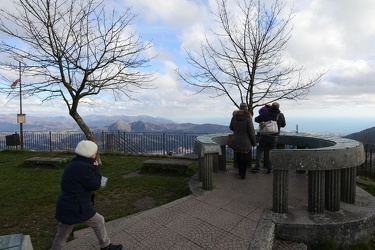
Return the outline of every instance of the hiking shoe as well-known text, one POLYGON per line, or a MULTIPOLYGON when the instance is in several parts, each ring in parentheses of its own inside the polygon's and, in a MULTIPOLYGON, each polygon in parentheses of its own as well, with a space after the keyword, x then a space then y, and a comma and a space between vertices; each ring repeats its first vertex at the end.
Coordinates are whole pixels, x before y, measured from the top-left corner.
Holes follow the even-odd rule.
POLYGON ((108 247, 101 248, 101 250, 120 250, 124 247, 120 244, 118 245, 109 244, 111 245, 106 246, 108 247))
POLYGON ((259 171, 260 170, 255 168, 250 170, 252 171, 250 172, 254 173, 258 173, 259 171))
POLYGON ((272 169, 271 171, 270 171, 265 172, 270 175, 272 174, 272 169))

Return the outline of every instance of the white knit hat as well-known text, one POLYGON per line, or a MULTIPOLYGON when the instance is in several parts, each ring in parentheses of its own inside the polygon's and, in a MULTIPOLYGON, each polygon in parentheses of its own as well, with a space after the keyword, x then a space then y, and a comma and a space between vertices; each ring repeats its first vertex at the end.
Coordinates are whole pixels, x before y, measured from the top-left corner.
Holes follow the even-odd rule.
POLYGON ((93 142, 88 140, 84 140, 79 142, 75 150, 76 155, 77 154, 85 157, 90 158, 95 154, 96 154, 98 150, 98 146, 93 142))

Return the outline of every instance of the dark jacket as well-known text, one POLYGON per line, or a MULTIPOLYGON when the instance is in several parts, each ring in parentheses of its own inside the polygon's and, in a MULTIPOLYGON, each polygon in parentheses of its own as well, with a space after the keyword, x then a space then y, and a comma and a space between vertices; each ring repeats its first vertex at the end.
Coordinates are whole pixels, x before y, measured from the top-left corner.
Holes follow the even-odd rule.
POLYGON ((253 148, 251 147, 256 145, 255 133, 251 115, 248 111, 244 110, 233 111, 233 116, 231 120, 229 128, 233 131, 232 146, 233 151, 242 151, 244 152, 249 151, 253 148))
POLYGON ((279 135, 281 126, 282 127, 286 127, 286 123, 284 115, 280 111, 278 108, 270 107, 267 111, 260 114, 260 115, 255 118, 255 122, 259 123, 262 122, 266 122, 272 120, 276 121, 277 118, 277 121, 279 132, 273 135, 279 135))
POLYGON ((98 190, 101 184, 101 174, 98 167, 94 165, 95 159, 85 157, 77 155, 72 160, 66 167, 62 176, 61 183, 61 191, 57 202, 55 218, 60 222, 67 224, 74 224, 83 222, 95 215, 96 211, 94 207, 92 197, 94 191, 98 190))

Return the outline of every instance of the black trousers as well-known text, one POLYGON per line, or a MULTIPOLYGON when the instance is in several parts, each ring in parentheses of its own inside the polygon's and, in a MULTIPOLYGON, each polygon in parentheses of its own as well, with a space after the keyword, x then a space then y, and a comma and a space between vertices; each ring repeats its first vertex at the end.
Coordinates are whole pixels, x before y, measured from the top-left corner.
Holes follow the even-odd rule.
POLYGON ((248 163, 248 153, 240 152, 236 152, 236 157, 237 165, 239 169, 239 175, 242 177, 240 178, 245 178, 246 176, 246 170, 248 163))
MULTIPOLYGON (((269 136, 261 135, 260 139, 259 144, 257 147, 257 152, 258 154, 258 149, 260 152, 264 152, 264 165, 270 173, 272 170, 272 164, 269 158, 269 156, 270 150, 275 149, 277 145, 278 139, 278 137, 276 136, 269 136)), ((258 157, 260 158, 260 154, 258 155, 257 153, 257 159, 258 157)), ((258 160, 259 159, 255 160, 258 161, 258 160)))

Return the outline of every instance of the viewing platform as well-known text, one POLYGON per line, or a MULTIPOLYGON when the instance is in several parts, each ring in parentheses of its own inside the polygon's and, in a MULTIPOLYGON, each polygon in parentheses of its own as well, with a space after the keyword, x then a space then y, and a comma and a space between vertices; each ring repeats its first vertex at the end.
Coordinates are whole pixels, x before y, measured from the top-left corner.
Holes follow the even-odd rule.
MULTIPOLYGON (((363 213, 356 209, 356 170, 365 160, 365 154, 363 144, 357 141, 328 135, 312 135, 304 133, 283 133, 279 136, 277 149, 270 150, 270 159, 273 165, 272 196, 272 220, 275 225, 275 232, 277 237, 288 240, 313 244, 326 241, 335 244, 344 241, 348 244, 371 238, 375 224, 374 213, 362 207, 363 213), (307 183, 307 191, 306 195, 308 202, 306 211, 297 210, 289 211, 290 206, 289 201, 289 174, 293 172, 306 172, 308 176, 307 183), (344 215, 342 214, 343 208, 352 208, 344 215), (334 235, 339 231, 339 236, 334 235)), ((222 168, 226 161, 227 139, 229 134, 211 134, 197 137, 194 149, 199 158, 199 179, 202 183, 202 190, 213 190, 214 186, 212 174, 220 170, 226 170, 222 168)))
MULTIPOLYGON (((308 245, 312 246, 323 243, 332 244, 338 247, 346 247, 364 242, 372 238, 375 229, 375 198, 361 188, 356 186, 355 172, 365 156, 362 144, 356 141, 323 135, 285 133, 280 136, 278 148, 271 151, 270 155, 274 168, 274 175, 262 174, 248 174, 245 180, 240 178, 237 170, 231 162, 226 163, 227 149, 227 134, 216 134, 198 137, 195 142, 195 151, 199 158, 199 173, 191 179, 189 185, 191 194, 167 204, 128 216, 107 222, 106 227, 112 242, 116 244, 123 244, 125 249, 216 249, 273 250, 291 249, 306 250, 308 245)), ((64 249, 77 249, 94 250, 100 248, 97 239, 91 228, 86 228, 74 232, 74 240, 68 242, 64 249)))

